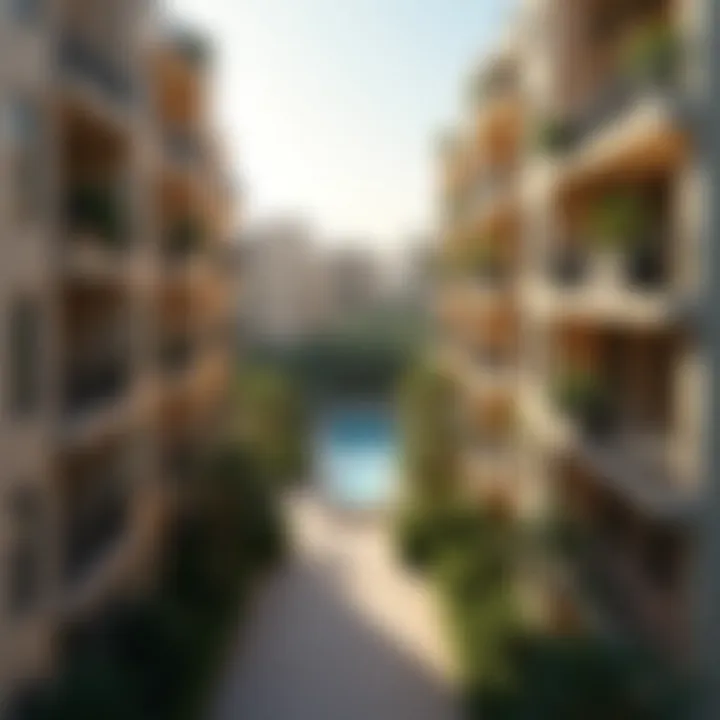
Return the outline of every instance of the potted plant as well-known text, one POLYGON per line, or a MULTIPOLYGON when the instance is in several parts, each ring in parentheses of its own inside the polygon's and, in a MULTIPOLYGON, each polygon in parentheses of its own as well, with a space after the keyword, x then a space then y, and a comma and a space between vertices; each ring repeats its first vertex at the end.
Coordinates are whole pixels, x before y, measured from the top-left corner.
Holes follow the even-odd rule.
POLYGON ((596 259, 596 268, 599 274, 613 281, 617 280, 621 273, 621 264, 625 261, 626 274, 632 279, 632 272, 627 272, 633 268, 635 258, 648 256, 654 249, 650 242, 650 232, 651 218, 647 204, 643 196, 630 190, 614 192, 604 195, 592 209, 589 218, 589 233, 594 243, 601 251, 596 259))
POLYGON ((126 238, 125 214, 117 193, 113 188, 101 183, 86 183, 75 187, 71 192, 68 199, 67 214, 69 225, 73 232, 95 236, 114 246, 120 245, 126 238))
POLYGON ((554 392, 556 403, 562 411, 579 422, 582 430, 589 435, 595 438, 605 437, 611 433, 615 426, 615 414, 610 395, 605 384, 599 376, 592 371, 578 370, 572 370, 557 380, 554 392))
POLYGON ((675 79, 679 64, 681 47, 678 35, 668 23, 662 21, 647 24, 631 37, 625 50, 623 61, 626 75, 643 83, 664 87, 672 83, 675 79))
POLYGON ((550 155, 558 155, 568 150, 572 144, 573 140, 573 132, 571 122, 558 118, 551 117, 543 120, 539 125, 536 136, 536 145, 539 150, 550 155))

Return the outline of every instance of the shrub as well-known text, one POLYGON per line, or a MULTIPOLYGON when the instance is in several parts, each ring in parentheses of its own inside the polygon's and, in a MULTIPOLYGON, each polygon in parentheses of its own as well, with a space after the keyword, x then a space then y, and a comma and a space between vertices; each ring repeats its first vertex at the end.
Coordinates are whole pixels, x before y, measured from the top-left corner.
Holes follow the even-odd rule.
POLYGON ((416 504, 420 507, 442 506, 455 497, 458 485, 455 466, 457 440, 452 420, 453 414, 453 387, 445 377, 428 367, 416 367, 407 374, 400 389, 399 400, 401 419, 402 449, 404 464, 404 499, 411 505, 416 504))
POLYGON ((551 154, 559 154, 569 149, 573 141, 573 129, 570 122, 556 118, 548 118, 541 122, 538 127, 536 137, 536 145, 539 150, 551 154))
POLYGON ((432 565, 435 558, 437 549, 432 524, 427 512, 417 508, 407 508, 401 512, 397 521, 396 534, 396 543, 401 561, 408 569, 423 572, 428 570, 432 565))
POLYGON ((628 250, 645 241, 651 219, 646 201, 640 194, 628 191, 605 194, 591 209, 588 220, 589 234, 598 245, 613 249, 628 250))
POLYGON ((600 720, 607 718, 630 718, 641 720, 680 720, 687 712, 687 689, 683 680, 644 654, 630 648, 591 637, 560 637, 523 633, 515 637, 511 644, 510 657, 514 667, 512 682, 493 687, 477 684, 468 688, 468 698, 473 717, 508 718, 535 718, 539 720, 573 720, 578 717, 600 720))
POLYGON ((556 403, 561 410, 574 417, 581 419, 602 411, 609 409, 610 402, 607 388, 597 375, 589 371, 573 370, 562 376, 556 380, 554 392, 556 403))
POLYGON ((101 717, 105 720, 150 720, 151 716, 145 714, 131 677, 109 656, 102 654, 81 653, 71 657, 65 665, 62 674, 36 697, 31 707, 25 707, 23 720, 96 720, 101 717))
POLYGON ((240 434, 244 436, 246 452, 251 455, 257 466, 256 470, 267 480, 279 486, 301 482, 306 475, 308 464, 307 449, 309 445, 310 424, 304 395, 287 373, 256 367, 248 367, 239 374, 237 386, 238 402, 242 409, 240 434))
POLYGON ((273 486, 264 479, 246 448, 231 442, 218 448, 206 459, 199 481, 191 487, 187 508, 174 522, 158 589, 152 597, 110 608, 100 619, 69 629, 64 644, 65 665, 56 679, 24 705, 20 717, 24 720, 173 720, 198 717, 210 679, 248 589, 259 573, 281 558, 285 550, 284 529, 273 486))

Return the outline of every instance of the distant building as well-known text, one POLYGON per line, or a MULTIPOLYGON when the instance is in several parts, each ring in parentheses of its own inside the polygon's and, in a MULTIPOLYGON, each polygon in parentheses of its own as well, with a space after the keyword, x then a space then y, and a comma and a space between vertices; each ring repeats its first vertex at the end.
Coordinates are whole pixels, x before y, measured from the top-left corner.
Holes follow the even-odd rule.
POLYGON ((242 263, 241 314, 244 334, 247 342, 276 345, 295 342, 315 332, 326 322, 329 310, 322 291, 324 280, 322 269, 322 258, 309 227, 300 220, 288 218, 274 220, 255 226, 244 235, 242 246, 242 263))
POLYGON ((405 252, 401 265, 399 296, 409 304, 424 309, 429 301, 435 263, 436 248, 434 243, 437 241, 424 238, 419 238, 409 243, 409 249, 405 252))
POLYGON ((357 247, 340 249, 328 258, 326 272, 335 320, 341 322, 343 318, 358 314, 375 305, 384 292, 385 285, 379 262, 371 252, 357 247))

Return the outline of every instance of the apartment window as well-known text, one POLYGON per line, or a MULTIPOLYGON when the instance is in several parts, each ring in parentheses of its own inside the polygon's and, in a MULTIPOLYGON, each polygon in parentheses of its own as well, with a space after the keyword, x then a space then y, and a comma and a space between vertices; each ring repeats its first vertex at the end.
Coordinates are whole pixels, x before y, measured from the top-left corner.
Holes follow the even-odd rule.
POLYGON ((15 417, 24 417, 34 412, 39 403, 40 377, 40 363, 39 359, 40 341, 40 323, 38 306, 31 300, 23 297, 10 305, 8 335, 8 402, 11 414, 15 417))
POLYGON ((13 494, 6 508, 10 533, 7 561, 7 610, 13 616, 23 615, 36 606, 41 594, 42 556, 41 542, 42 520, 38 498, 35 492, 29 488, 23 488, 13 494))
POLYGON ((9 104, 7 124, 11 140, 11 165, 10 184, 12 191, 11 212, 15 221, 21 224, 29 223, 38 216, 40 209, 41 179, 44 165, 42 155, 40 124, 40 116, 38 106, 29 98, 19 97, 9 104))

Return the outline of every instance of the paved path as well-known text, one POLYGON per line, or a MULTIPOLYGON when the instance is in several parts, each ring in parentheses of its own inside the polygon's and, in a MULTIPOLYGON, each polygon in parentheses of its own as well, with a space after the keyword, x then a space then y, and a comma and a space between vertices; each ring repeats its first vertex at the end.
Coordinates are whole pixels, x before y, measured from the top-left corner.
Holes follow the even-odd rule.
POLYGON ((228 665, 211 718, 215 720, 457 720, 452 691, 447 679, 449 664, 444 653, 435 608, 423 588, 396 567, 385 536, 377 523, 332 517, 309 499, 295 501, 292 511, 298 545, 297 556, 264 591, 228 665))

